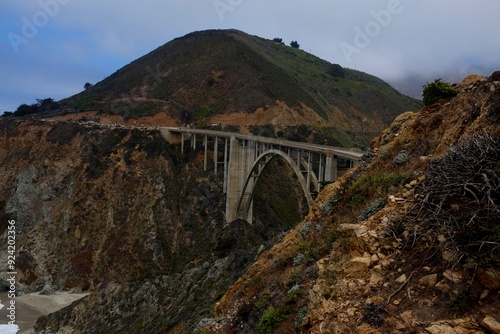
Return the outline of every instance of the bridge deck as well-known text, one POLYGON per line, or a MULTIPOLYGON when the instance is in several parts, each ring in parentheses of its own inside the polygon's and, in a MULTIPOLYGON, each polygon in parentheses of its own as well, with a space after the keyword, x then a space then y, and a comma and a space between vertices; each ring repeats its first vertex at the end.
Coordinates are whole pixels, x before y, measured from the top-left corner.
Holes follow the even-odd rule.
POLYGON ((343 158, 355 161, 359 161, 364 153, 349 150, 345 148, 336 147, 324 145, 306 143, 259 136, 250 135, 246 135, 238 133, 201 129, 163 127, 168 131, 174 133, 181 133, 196 134, 229 138, 233 137, 240 140, 249 140, 274 145, 278 145, 284 147, 288 147, 322 153, 326 154, 332 152, 336 155, 343 158))

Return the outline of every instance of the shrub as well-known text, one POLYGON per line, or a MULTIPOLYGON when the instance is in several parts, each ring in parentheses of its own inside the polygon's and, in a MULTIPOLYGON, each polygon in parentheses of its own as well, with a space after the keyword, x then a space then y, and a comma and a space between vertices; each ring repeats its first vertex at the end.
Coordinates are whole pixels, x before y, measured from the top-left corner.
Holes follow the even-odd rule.
POLYGON ((305 306, 301 308, 297 311, 295 322, 295 327, 298 328, 300 327, 304 319, 307 315, 308 311, 308 307, 306 306, 305 306))
POLYGON ((419 206, 425 210, 429 221, 437 222, 437 226, 447 231, 456 250, 470 258, 476 259, 482 265, 500 265, 500 226, 497 221, 500 214, 500 171, 498 164, 500 157, 500 147, 498 137, 486 134, 466 139, 451 147, 445 156, 433 160, 429 166, 425 181, 418 190, 420 194, 420 201, 419 206))
POLYGON ((452 87, 449 83, 445 82, 440 79, 436 79, 433 83, 429 83, 423 86, 423 99, 424 105, 429 105, 441 99, 455 96, 459 93, 459 89, 452 87))
POLYGON ((406 229, 406 223, 403 217, 398 217, 390 223, 390 232, 393 236, 398 237, 403 234, 406 229))
POLYGON ((338 64, 334 64, 330 65, 327 72, 334 77, 341 77, 341 78, 345 77, 345 71, 343 67, 338 64))
POLYGON ((260 132, 260 129, 258 125, 251 125, 249 129, 252 135, 258 136, 260 132))
POLYGON ((250 127, 250 131, 253 135, 274 138, 275 136, 275 132, 274 125, 272 124, 265 124, 261 125, 251 125, 250 127))
POLYGON ((312 131, 307 125, 303 124, 295 126, 289 126, 286 128, 285 139, 293 141, 297 141, 308 142, 309 137, 312 133, 312 131))
POLYGON ((310 250, 311 244, 310 242, 306 241, 302 241, 295 247, 295 251, 298 253, 299 252, 307 251, 310 250))
POLYGON ((39 112, 39 108, 38 105, 34 104, 30 105, 25 104, 21 104, 13 114, 14 116, 19 117, 27 115, 34 114, 39 112))
POLYGON ((311 246, 311 243, 307 241, 302 241, 295 247, 294 252, 293 266, 297 266, 299 265, 308 263, 315 260, 317 256, 317 249, 311 246))
POLYGON ((374 327, 378 327, 383 323, 384 319, 381 313, 387 313, 387 311, 384 305, 382 304, 377 304, 371 303, 369 304, 363 308, 364 310, 362 320, 364 320, 374 327))
POLYGON ((229 132, 239 132, 239 127, 240 126, 236 125, 228 124, 230 125, 225 125, 223 130, 229 132))
POLYGON ((264 285, 264 281, 262 277, 259 275, 255 276, 254 276, 249 280, 247 281, 245 285, 245 289, 252 291, 257 291, 262 289, 264 285))
POLYGON ((464 289, 460 290, 456 295, 452 296, 450 302, 450 306, 455 310, 461 313, 464 313, 470 309, 472 305, 473 300, 471 295, 471 291, 468 287, 464 289))
POLYGON ((348 207, 355 208, 366 203, 371 200, 378 198, 385 198, 391 188, 399 185, 406 179, 405 175, 398 173, 385 174, 378 172, 380 173, 365 174, 358 178, 348 190, 348 207))
POLYGON ((258 334, 273 334, 273 329, 280 325, 285 318, 285 312, 281 309, 276 308, 271 306, 267 310, 262 317, 258 325, 258 334))
POLYGON ((298 48, 296 49, 300 48, 300 46, 298 42, 296 41, 292 41, 290 44, 291 47, 294 48, 298 48))

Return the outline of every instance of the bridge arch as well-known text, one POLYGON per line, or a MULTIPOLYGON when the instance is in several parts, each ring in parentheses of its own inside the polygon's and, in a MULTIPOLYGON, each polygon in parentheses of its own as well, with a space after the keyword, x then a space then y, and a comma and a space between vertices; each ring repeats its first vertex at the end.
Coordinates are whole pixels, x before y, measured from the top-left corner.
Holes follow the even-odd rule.
POLYGON ((180 144, 182 154, 184 151, 185 141, 191 140, 191 146, 194 150, 201 140, 204 148, 203 161, 205 172, 208 166, 208 157, 209 137, 213 144, 213 162, 215 174, 221 166, 224 172, 223 187, 226 198, 226 209, 225 216, 226 222, 230 223, 236 219, 244 219, 251 223, 253 214, 252 206, 252 198, 256 182, 262 171, 272 158, 280 156, 291 166, 300 184, 309 204, 312 204, 311 188, 319 192, 321 182, 329 182, 337 180, 337 157, 343 158, 355 163, 361 159, 363 153, 336 147, 315 144, 295 142, 280 139, 201 129, 179 128, 160 128, 161 132, 170 143, 180 144))
MULTIPOLYGON (((308 169, 309 167, 306 162, 299 158, 298 159, 298 163, 288 154, 281 150, 275 149, 269 149, 261 154, 257 157, 245 178, 240 196, 238 200, 236 209, 237 217, 244 219, 248 216, 251 205, 256 184, 262 172, 272 159, 278 156, 282 158, 290 165, 296 176, 303 191, 309 206, 313 203, 310 187, 309 178, 305 178, 301 170, 301 165, 306 165, 308 169)), ((318 182, 316 175, 310 170, 310 177, 316 186, 318 182)))

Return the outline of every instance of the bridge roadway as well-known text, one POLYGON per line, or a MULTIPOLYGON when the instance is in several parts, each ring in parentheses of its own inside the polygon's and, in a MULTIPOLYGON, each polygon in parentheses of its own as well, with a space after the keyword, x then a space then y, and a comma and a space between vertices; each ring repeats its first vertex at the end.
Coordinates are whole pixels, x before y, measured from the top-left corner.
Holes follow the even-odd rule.
POLYGON ((319 192, 322 183, 336 181, 338 171, 337 162, 338 157, 351 162, 351 166, 359 161, 364 154, 343 148, 264 137, 228 132, 201 129, 161 127, 160 130, 165 138, 171 143, 181 145, 181 151, 184 152, 185 142, 190 140, 192 149, 196 149, 201 139, 204 150, 204 169, 207 170, 209 151, 209 145, 213 151, 214 172, 217 173, 219 165, 223 165, 224 175, 224 191, 226 195, 226 221, 229 223, 237 219, 244 219, 251 223, 252 219, 253 202, 252 197, 256 182, 265 166, 275 157, 280 156, 290 164, 298 179, 309 205, 313 202, 312 192, 319 192))
POLYGON ((168 131, 172 133, 180 133, 205 135, 222 138, 229 138, 234 137, 239 140, 256 141, 273 145, 285 147, 291 147, 307 151, 319 152, 326 154, 329 152, 333 152, 338 156, 347 160, 358 161, 360 160, 364 153, 354 151, 339 147, 316 144, 305 143, 260 136, 248 135, 237 133, 221 131, 200 129, 167 127, 161 127, 160 129, 168 131))

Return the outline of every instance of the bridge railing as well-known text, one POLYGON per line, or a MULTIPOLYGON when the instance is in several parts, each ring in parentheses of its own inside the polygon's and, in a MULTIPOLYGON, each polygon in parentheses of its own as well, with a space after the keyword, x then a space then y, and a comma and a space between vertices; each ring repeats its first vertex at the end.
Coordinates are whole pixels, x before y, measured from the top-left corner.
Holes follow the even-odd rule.
MULTIPOLYGON (((196 135, 196 134, 222 138, 229 138, 233 137, 239 140, 247 140, 275 145, 278 146, 304 150, 327 154, 327 153, 332 152, 336 155, 345 159, 355 161, 359 161, 364 153, 349 149, 339 147, 317 144, 307 143, 260 136, 248 135, 237 133, 212 130, 185 128, 177 128, 165 127, 161 130, 174 134, 187 134, 196 135)), ((178 138, 179 144, 182 139, 178 138)))

